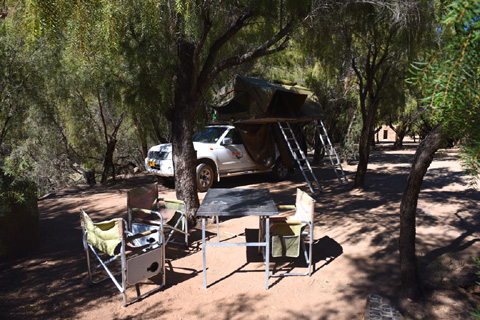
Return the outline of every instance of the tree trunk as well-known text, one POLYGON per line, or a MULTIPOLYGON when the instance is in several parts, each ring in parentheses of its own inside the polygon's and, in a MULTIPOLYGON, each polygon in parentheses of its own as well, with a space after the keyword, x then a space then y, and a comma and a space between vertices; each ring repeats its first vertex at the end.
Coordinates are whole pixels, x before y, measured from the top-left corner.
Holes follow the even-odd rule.
POLYGON ((316 131, 315 130, 314 141, 314 149, 313 164, 321 164, 321 162, 323 159, 325 155, 325 150, 320 140, 320 138, 316 131))
POLYGON ((395 142, 393 146, 396 149, 398 149, 402 147, 403 145, 403 141, 407 133, 406 128, 402 127, 401 126, 401 130, 398 130, 396 133, 396 138, 395 142))
POLYGON ((417 267, 415 248, 416 226, 416 214, 417 204, 421 186, 426 172, 432 161, 435 153, 444 143, 446 137, 441 133, 441 128, 437 128, 428 134, 426 138, 418 146, 407 182, 407 186, 402 198, 400 209, 400 234, 399 241, 400 263, 401 291, 403 295, 411 299, 415 299, 419 297, 421 293, 417 267))
POLYGON ((195 74, 193 57, 195 48, 192 44, 182 40, 178 45, 179 68, 177 74, 175 93, 175 108, 172 119, 172 151, 175 175, 176 194, 177 198, 185 201, 188 220, 190 224, 196 224, 196 212, 199 207, 199 201, 197 192, 196 177, 196 152, 194 148, 192 140, 195 115, 201 100, 195 93, 195 74))
POLYGON ((367 117, 363 119, 363 123, 361 135, 359 143, 359 162, 357 166, 357 171, 355 177, 353 188, 363 188, 369 159, 371 144, 374 138, 374 130, 375 118, 377 110, 377 101, 369 101, 368 112, 366 116, 367 117))
POLYGON ((115 138, 111 138, 113 139, 110 139, 107 145, 107 149, 105 155, 103 166, 102 176, 101 181, 102 184, 106 182, 108 178, 108 175, 111 168, 112 172, 112 179, 115 180, 115 167, 113 161, 113 156, 117 140, 115 138))
POLYGON ((7 126, 9 121, 11 120, 12 116, 7 116, 3 124, 2 129, 0 133, 0 146, 2 146, 3 142, 7 132, 7 126))
POLYGON ((137 117, 133 113, 132 117, 140 139, 141 143, 142 150, 142 154, 144 159, 147 157, 148 149, 146 138, 145 134, 139 122, 137 117))
MULTIPOLYGON (((116 137, 118 133, 120 127, 123 121, 123 112, 120 117, 115 126, 111 136, 106 135, 106 151, 104 161, 102 174, 101 183, 106 183, 110 169, 112 170, 112 179, 115 180, 115 166, 113 161, 113 157, 117 141, 116 137)), ((106 133, 106 124, 104 121, 105 131, 106 133)))
POLYGON ((402 147, 403 145, 403 141, 409 129, 409 125, 402 121, 402 123, 395 128, 391 122, 390 121, 389 127, 396 133, 396 137, 395 142, 393 146, 396 149, 398 149, 402 147))
POLYGON ((345 136, 343 144, 345 146, 348 142, 350 139, 351 134, 354 122, 355 122, 358 113, 358 109, 357 107, 354 111, 353 115, 349 123, 345 136))
POLYGON ((76 163, 72 163, 74 164, 70 166, 77 172, 80 173, 84 178, 87 185, 92 186, 96 184, 95 172, 94 168, 93 170, 86 170, 80 165, 76 163))

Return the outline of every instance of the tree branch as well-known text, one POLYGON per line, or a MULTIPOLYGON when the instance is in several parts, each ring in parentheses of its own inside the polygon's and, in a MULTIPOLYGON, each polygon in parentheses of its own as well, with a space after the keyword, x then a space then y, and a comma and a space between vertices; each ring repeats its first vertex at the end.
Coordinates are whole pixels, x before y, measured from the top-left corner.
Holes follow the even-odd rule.
POLYGON ((285 37, 293 30, 293 24, 290 23, 275 35, 264 43, 258 47, 241 55, 234 56, 226 59, 220 62, 209 70, 204 66, 198 82, 199 86, 198 91, 202 93, 206 90, 216 76, 221 72, 229 68, 243 64, 260 57, 276 53, 285 49, 288 38, 285 37), (277 43, 284 38, 284 40, 278 47, 271 49, 270 48, 277 43))
MULTIPOLYGON (((245 26, 245 23, 253 14, 250 8, 247 8, 246 12, 238 18, 233 26, 229 28, 226 32, 215 41, 210 48, 209 53, 205 62, 198 78, 197 84, 202 83, 201 87, 204 88, 203 82, 207 79, 210 79, 209 75, 212 70, 217 56, 221 48, 236 34, 245 26)), ((195 49, 196 59, 200 52, 201 47, 200 49, 198 45, 195 49)))
POLYGON ((118 120, 116 125, 115 126, 111 136, 113 138, 111 139, 116 139, 116 135, 117 135, 122 122, 124 117, 124 113, 122 111, 122 114, 121 114, 119 119, 118 120))
MULTIPOLYGON (((194 53, 194 61, 195 75, 197 75, 199 66, 200 54, 206 41, 208 35, 218 14, 218 9, 215 13, 212 19, 210 18, 210 14, 209 10, 205 11, 202 10, 203 31, 199 41, 195 48, 194 53)), ((220 8, 222 0, 218 5, 220 8)))
POLYGON ((100 97, 100 93, 98 91, 97 94, 97 99, 99 107, 101 117, 104 131, 104 137, 106 141, 107 146, 109 141, 108 139, 107 126, 104 115, 103 108, 100 97))

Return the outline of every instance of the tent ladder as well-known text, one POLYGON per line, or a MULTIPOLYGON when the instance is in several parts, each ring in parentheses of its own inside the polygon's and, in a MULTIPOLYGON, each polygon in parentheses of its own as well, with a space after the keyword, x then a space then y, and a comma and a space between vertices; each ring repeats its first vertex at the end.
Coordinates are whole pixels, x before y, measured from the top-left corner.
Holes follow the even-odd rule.
POLYGON ((289 121, 285 121, 282 125, 283 122, 277 121, 279 127, 285 139, 293 157, 301 171, 307 183, 311 193, 315 193, 314 188, 314 183, 317 187, 319 192, 323 191, 309 163, 305 154, 301 148, 290 125, 289 121))
POLYGON ((345 185, 349 183, 346 175, 343 170, 340 160, 328 136, 326 129, 322 120, 313 120, 314 123, 321 142, 329 158, 340 184, 345 185))

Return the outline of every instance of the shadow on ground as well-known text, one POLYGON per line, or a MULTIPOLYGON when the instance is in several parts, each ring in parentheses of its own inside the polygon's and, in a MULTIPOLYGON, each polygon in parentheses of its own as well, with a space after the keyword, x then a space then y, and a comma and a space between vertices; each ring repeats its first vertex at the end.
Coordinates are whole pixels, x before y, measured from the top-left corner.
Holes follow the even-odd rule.
MULTIPOLYGON (((0 318, 5 319, 40 319, 75 318, 79 313, 113 301, 118 302, 118 292, 113 285, 88 286, 79 221, 79 207, 83 206, 96 219, 101 220, 126 215, 126 191, 141 184, 155 182, 156 178, 146 175, 139 176, 94 187, 79 186, 53 193, 39 200, 41 237, 37 249, 0 261, 0 318), (120 199, 112 207, 101 206, 102 199, 120 199)), ((329 165, 313 166, 324 192, 314 195, 317 202, 315 239, 313 252, 314 276, 321 274, 324 267, 336 266, 337 261, 344 260, 362 276, 342 290, 342 299, 349 301, 363 300, 371 293, 378 293, 397 303, 399 278, 398 256, 399 208, 413 154, 389 154, 383 149, 372 153, 371 163, 379 168, 367 173, 366 190, 352 190, 347 186, 341 186, 329 165), (361 244, 369 249, 367 254, 357 254, 354 250, 361 244)), ((465 264, 470 263, 472 252, 478 253, 480 238, 479 193, 446 189, 449 185, 466 183, 460 173, 441 167, 428 172, 420 198, 417 223, 421 229, 442 228, 449 230, 417 237, 417 247, 421 255, 419 259, 422 275, 432 271, 442 258, 449 257, 465 264), (455 208, 454 213, 441 211, 442 202, 455 208)), ((263 174, 226 178, 213 186, 223 188, 240 187, 269 188, 276 204, 294 204, 296 188, 308 190, 301 173, 295 172, 288 181, 276 182, 267 174, 263 174)), ((201 270, 176 267, 174 261, 201 252, 201 231, 193 228, 190 240, 190 248, 168 247, 167 288, 200 276, 201 270)), ((435 288, 445 288, 445 282, 450 280, 442 274, 440 285, 436 278, 428 278, 429 292, 424 302, 425 310, 411 316, 414 318, 439 319, 433 309, 437 301, 432 293, 435 288)), ((266 296, 244 296, 238 296, 235 302, 225 302, 218 311, 221 318, 228 319, 242 308, 248 313, 252 299, 260 301, 266 296)), ((277 270, 306 267, 302 256, 292 261, 271 260, 277 270)), ((322 319, 340 312, 326 302, 309 311, 322 319)), ((465 311, 455 315, 468 320, 469 303, 467 298, 453 294, 465 311)), ((248 248, 246 264, 262 259, 257 250, 248 248)), ((456 159, 456 154, 448 153, 435 161, 451 161, 456 159)), ((174 312, 166 303, 158 306, 164 315, 174 312)), ((353 180, 354 166, 347 166, 346 171, 349 181, 353 180)), ((141 316, 154 318, 154 311, 144 311, 141 316)), ((201 310, 192 310, 192 315, 202 316, 201 310)), ((303 317, 293 311, 287 317, 303 317)), ((280 278, 271 282, 272 287, 284 279, 280 278)), ((173 192, 170 188, 163 187, 164 192, 173 192)), ((463 269, 459 269, 458 276, 463 276, 463 269)), ((137 311, 132 311, 133 318, 137 311)))

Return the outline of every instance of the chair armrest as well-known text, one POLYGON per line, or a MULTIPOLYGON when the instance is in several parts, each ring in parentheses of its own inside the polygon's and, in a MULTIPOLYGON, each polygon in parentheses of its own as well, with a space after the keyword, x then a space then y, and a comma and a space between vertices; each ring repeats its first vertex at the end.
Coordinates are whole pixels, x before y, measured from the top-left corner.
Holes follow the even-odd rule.
POLYGON ((165 201, 181 204, 185 203, 183 202, 185 201, 174 199, 162 198, 158 198, 157 201, 165 201))
POLYGON ((163 225, 159 222, 154 220, 150 220, 146 219, 137 218, 133 220, 135 221, 133 222, 138 223, 154 226, 155 226, 159 227, 163 225))
POLYGON ((313 223, 310 221, 301 220, 297 220, 291 219, 292 220, 288 220, 285 222, 291 225, 295 225, 300 224, 302 225, 302 228, 308 225, 311 230, 313 227, 313 223))
POLYGON ((277 221, 273 223, 276 224, 280 224, 291 225, 295 225, 304 224, 304 222, 303 221, 295 220, 286 220, 284 221, 277 221))
POLYGON ((295 205, 277 205, 277 207, 276 205, 277 209, 282 210, 291 210, 295 209, 295 205))
POLYGON ((126 240, 125 240, 127 243, 135 240, 158 232, 158 229, 150 229, 152 230, 145 231, 141 233, 136 234, 131 236, 126 237, 126 240))
POLYGON ((183 215, 185 212, 185 205, 184 201, 179 200, 175 199, 171 199, 163 198, 165 208, 170 209, 172 209, 181 212, 183 215))
MULTIPOLYGON (((162 215, 158 212, 157 211, 144 209, 138 208, 131 208, 131 210, 132 212, 141 213, 148 215, 155 215, 157 220, 158 218, 163 225, 163 219, 162 215)), ((153 220, 141 218, 141 217, 139 218, 134 218, 135 221, 141 220, 146 221, 153 221, 153 220)))

